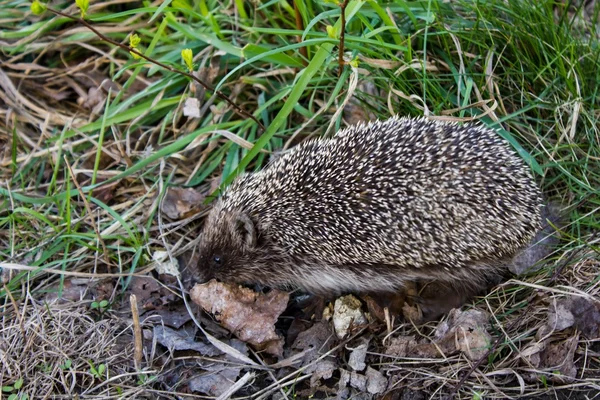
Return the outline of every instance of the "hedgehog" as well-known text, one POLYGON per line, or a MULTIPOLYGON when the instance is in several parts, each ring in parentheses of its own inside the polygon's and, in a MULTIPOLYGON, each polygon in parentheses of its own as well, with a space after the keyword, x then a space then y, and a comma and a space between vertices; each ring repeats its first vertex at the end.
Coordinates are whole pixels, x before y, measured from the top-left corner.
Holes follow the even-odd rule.
POLYGON ((526 164, 496 131, 478 124, 462 125, 419 118, 393 117, 387 120, 365 123, 343 129, 330 138, 305 141, 277 158, 262 170, 239 176, 215 203, 207 218, 199 240, 199 262, 194 271, 197 280, 203 282, 213 278, 226 282, 253 284, 282 289, 297 288, 310 293, 329 296, 347 293, 395 293, 411 282, 438 282, 469 294, 476 293, 506 270, 507 264, 527 248, 542 227, 542 195, 526 164))

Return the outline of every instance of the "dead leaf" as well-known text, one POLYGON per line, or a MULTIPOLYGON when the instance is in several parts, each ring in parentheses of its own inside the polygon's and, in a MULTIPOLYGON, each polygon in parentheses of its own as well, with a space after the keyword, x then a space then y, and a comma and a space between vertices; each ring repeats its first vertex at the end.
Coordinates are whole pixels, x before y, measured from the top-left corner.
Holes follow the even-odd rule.
POLYGON ((587 298, 579 297, 572 298, 571 311, 575 318, 576 327, 589 339, 598 339, 600 335, 600 306, 598 303, 594 303, 587 298))
POLYGON ((160 317, 160 322, 165 325, 175 329, 180 329, 183 325, 191 320, 189 313, 183 303, 181 303, 174 308, 154 310, 151 311, 144 316, 147 318, 155 315, 160 317))
POLYGON ((115 285, 115 280, 112 278, 103 278, 105 279, 95 280, 92 282, 87 281, 92 295, 92 298, 97 301, 108 300, 112 298, 114 293, 115 285))
POLYGON ((408 336, 400 336, 391 338, 390 343, 385 350, 385 354, 392 356, 401 357, 408 357, 409 355, 414 353, 414 349, 418 344, 414 337, 408 336))
POLYGON ((357 298, 352 295, 339 297, 334 303, 333 324, 337 337, 341 339, 345 337, 352 326, 366 325, 368 322, 362 310, 362 304, 357 298))
POLYGON ((161 205, 161 210, 169 219, 176 220, 187 218, 199 212, 203 208, 205 207, 203 203, 206 196, 204 194, 190 188, 169 187, 161 205))
POLYGON ((114 197, 117 188, 121 182, 121 179, 112 183, 103 185, 92 190, 92 196, 98 200, 105 204, 109 204, 109 203, 114 197))
POLYGON ((350 374, 350 378, 349 385, 354 388, 359 390, 360 392, 364 392, 366 391, 367 381, 367 377, 354 371, 353 370, 350 374))
POLYGON ((292 349, 301 351, 308 350, 303 361, 303 365, 307 365, 315 359, 319 357, 319 353, 326 353, 333 347, 333 333, 328 322, 322 321, 317 323, 307 330, 298 334, 297 338, 292 345, 292 349))
POLYGON ((212 280, 205 284, 195 285, 190 292, 190 296, 193 302, 199 305, 206 311, 214 315, 221 325, 227 329, 243 341, 250 343, 258 349, 279 356, 283 355, 283 338, 276 333, 274 324, 281 313, 286 309, 289 295, 284 292, 273 290, 266 294, 255 292, 247 288, 227 284, 212 280))
POLYGON ((367 367, 365 374, 367 379, 366 392, 373 394, 379 394, 384 392, 387 388, 388 384, 388 380, 381 372, 370 367, 367 367))
POLYGON ((329 359, 322 359, 305 369, 304 373, 312 373, 310 380, 310 387, 319 387, 321 379, 328 379, 332 377, 334 372, 337 368, 337 362, 333 360, 329 359))
POLYGON ((160 251, 156 250, 152 255, 152 259, 156 262, 155 270, 160 274, 165 274, 177 277, 180 275, 180 271, 178 261, 177 259, 171 259, 168 252, 164 251, 160 251))
POLYGON ((294 343, 300 333, 305 331, 312 325, 307 321, 300 318, 294 318, 294 319, 287 330, 287 334, 286 343, 290 344, 294 343))
POLYGON ((135 294, 137 299, 138 307, 141 313, 151 310, 164 308, 179 300, 177 296, 165 287, 159 284, 157 280, 151 276, 134 276, 131 281, 128 290, 128 294, 135 294))
POLYGON ((157 342, 171 350, 191 350, 196 351, 205 356, 215 356, 223 353, 211 345, 195 341, 193 336, 189 335, 185 330, 176 330, 165 326, 155 325, 153 333, 157 342))
POLYGON ((320 321, 307 330, 298 334, 296 341, 292 344, 292 349, 296 350, 304 354, 302 358, 302 366, 305 367, 305 373, 312 374, 310 381, 311 388, 318 386, 320 378, 328 379, 337 368, 337 359, 327 358, 315 362, 320 356, 326 353, 332 348, 334 336, 328 321, 320 321))
MULTIPOLYGON (((220 373, 215 373, 209 372, 202 375, 190 379, 188 386, 191 391, 196 392, 204 393, 211 396, 219 396, 226 392, 230 386, 234 384, 236 378, 239 373, 232 379, 225 375, 220 373)), ((236 370, 232 370, 232 376, 234 371, 236 370)))
POLYGON ((440 323, 435 334, 436 342, 451 353, 455 351, 460 351, 466 355, 470 360, 476 360, 484 356, 488 349, 492 339, 486 328, 488 324, 488 315, 483 311, 474 309, 466 311, 462 311, 458 309, 453 309, 449 314, 447 323, 440 323))
POLYGON ((572 382, 577 374, 577 369, 574 364, 574 355, 578 345, 579 335, 567 339, 548 344, 544 350, 540 354, 540 364, 539 368, 544 369, 552 373, 549 380, 559 384, 566 384, 572 382))
POLYGON ((340 369, 340 378, 338 382, 338 398, 348 398, 350 395, 349 390, 347 387, 350 381, 350 372, 346 370, 342 369, 340 369))
MULTIPOLYGON (((189 386, 190 390, 203 393, 214 396, 221 396, 233 385, 243 368, 236 363, 237 359, 227 354, 221 360, 203 364, 202 368, 209 373, 193 378, 189 381, 189 386)), ((234 339, 228 344, 242 354, 247 356, 248 350, 246 344, 238 340, 234 339)))
POLYGON ((486 329, 488 322, 487 313, 477 310, 462 311, 454 308, 450 313, 448 319, 439 323, 433 339, 433 343, 418 343, 413 337, 402 336, 391 339, 391 343, 385 350, 386 354, 402 357, 437 358, 460 352, 464 353, 470 360, 476 360, 483 356, 487 351, 491 342, 491 337, 486 329))
MULTIPOLYGON (((546 372, 545 376, 553 382, 560 384, 571 383, 577 374, 577 369, 574 363, 574 355, 578 344, 579 334, 558 340, 557 341, 553 332, 564 332, 558 336, 572 335, 573 327, 591 340, 597 338, 600 325, 600 317, 599 306, 587 298, 576 296, 570 296, 551 303, 548 309, 546 324, 539 329, 535 336, 537 341, 530 345, 521 352, 525 359, 535 367, 546 372)), ((539 379, 539 374, 534 374, 530 377, 534 382, 539 379)))
MULTIPOLYGON (((69 278, 64 281, 60 298, 61 301, 72 301, 74 302, 92 298, 92 295, 90 291, 90 279, 73 278, 69 278)), ((60 288, 58 284, 48 289, 49 293, 46 294, 45 299, 46 302, 52 302, 59 299, 59 292, 60 288)), ((7 269, 3 271, 11 271, 7 269)))
POLYGON ((183 115, 190 118, 200 118, 200 103, 198 99, 196 98, 187 98, 184 103, 183 110, 183 115))
POLYGON ((364 295, 360 297, 365 303, 368 313, 373 317, 380 321, 385 321, 385 316, 384 307, 377 299, 370 295, 364 295))
MULTIPOLYGON (((111 169, 111 166, 118 161, 114 155, 106 150, 102 150, 99 157, 98 164, 98 170, 103 171, 111 169)), ((90 153, 83 161, 82 166, 83 168, 91 170, 95 168, 96 162, 97 152, 90 153)), ((111 142, 110 142, 104 144, 105 148, 111 148, 111 142)), ((103 180, 97 179, 97 184, 103 180)), ((103 178, 104 181, 107 178, 103 178)))
POLYGON ((379 59, 375 59, 362 56, 359 56, 359 59, 368 65, 375 68, 388 69, 395 69, 399 67, 402 63, 401 61, 394 61, 379 59))
POLYGON ((573 326, 575 322, 575 318, 571 312, 570 308, 570 304, 566 304, 565 300, 560 302, 551 304, 548 310, 548 319, 547 323, 548 327, 554 330, 560 331, 573 326))
MULTIPOLYGON (((209 84, 213 82, 218 76, 221 71, 220 64, 220 57, 213 57, 210 61, 210 67, 201 66, 198 70, 193 73, 198 79, 209 84)), ((198 99, 203 99, 205 95, 206 89, 202 85, 196 84, 193 87, 193 91, 195 91, 195 97, 198 99)))
POLYGON ((587 298, 576 296, 571 296, 560 300, 551 304, 548 310, 548 319, 547 324, 548 328, 559 331, 574 326, 584 334, 587 338, 592 339, 598 338, 600 329, 600 306, 587 298))
POLYGON ((80 97, 77 101, 82 107, 88 110, 92 110, 93 109, 100 104, 103 104, 106 98, 106 94, 104 90, 100 87, 90 87, 86 96, 80 97))
POLYGON ((430 398, 429 396, 426 396, 424 392, 420 391, 413 390, 409 388, 404 387, 387 392, 384 396, 378 400, 426 400, 430 398))
POLYGON ((348 365, 352 370, 357 371, 361 371, 365 369, 366 365, 365 360, 369 342, 367 339, 363 343, 354 348, 350 354, 348 361, 348 365))
POLYGON ((405 320, 412 321, 417 324, 423 322, 423 316, 422 309, 416 305, 412 305, 408 303, 404 303, 402 310, 402 314, 405 320))

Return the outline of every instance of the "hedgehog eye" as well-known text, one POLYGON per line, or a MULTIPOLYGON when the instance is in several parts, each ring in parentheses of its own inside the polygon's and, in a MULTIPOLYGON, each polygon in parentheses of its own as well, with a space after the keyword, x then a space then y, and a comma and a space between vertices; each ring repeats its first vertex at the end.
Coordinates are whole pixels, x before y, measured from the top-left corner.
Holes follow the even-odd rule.
POLYGON ((215 256, 213 256, 213 262, 215 266, 220 266, 222 263, 222 257, 217 255, 215 256))

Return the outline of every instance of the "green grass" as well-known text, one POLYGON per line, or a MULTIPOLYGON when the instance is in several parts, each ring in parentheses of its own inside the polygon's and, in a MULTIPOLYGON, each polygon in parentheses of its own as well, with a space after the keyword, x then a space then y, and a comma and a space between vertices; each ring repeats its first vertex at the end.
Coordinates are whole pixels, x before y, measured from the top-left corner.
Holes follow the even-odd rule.
MULTIPOLYGON (((184 77, 133 58, 125 51, 107 44, 74 22, 47 12, 41 16, 30 15, 28 1, 0 0, 0 67, 22 97, 7 92, 0 102, 0 261, 31 267, 5 279, 0 298, 8 302, 7 290, 19 299, 26 281, 30 291, 43 290, 50 280, 43 270, 52 269, 68 272, 129 273, 150 264, 152 251, 165 247, 157 216, 161 196, 169 186, 194 186, 210 195, 215 182, 225 188, 240 172, 261 169, 270 159, 263 151, 278 152, 296 130, 311 119, 296 141, 310 134, 323 135, 332 121, 335 128, 344 127, 344 113, 335 113, 347 96, 352 96, 369 115, 384 119, 392 114, 446 116, 463 120, 474 118, 495 129, 514 146, 531 168, 548 198, 567 206, 571 224, 564 230, 563 251, 588 247, 599 251, 589 236, 600 228, 600 43, 598 39, 598 3, 590 16, 582 16, 583 9, 572 6, 574 13, 563 11, 564 6, 551 1, 415 1, 375 2, 349 1, 344 51, 349 59, 358 59, 358 70, 347 66, 338 78, 338 39, 327 36, 326 25, 341 29, 339 6, 321 1, 297 2, 303 29, 298 28, 292 2, 268 1, 261 3, 176 0, 157 7, 133 2, 107 6, 98 1, 86 19, 112 39, 128 44, 128 34, 136 32, 142 40, 140 50, 146 55, 184 71, 179 52, 191 48, 203 79, 212 74, 211 83, 267 127, 263 133, 254 121, 236 114, 228 104, 195 86, 184 77), (114 80, 109 100, 94 113, 78 104, 77 99, 105 79, 114 80), (207 112, 195 121, 182 116, 183 100, 200 92, 202 103, 213 102, 207 112), (212 132, 226 130, 255 145, 249 150, 212 132), (114 182, 117 186, 107 201, 101 200, 102 188, 114 182), (358 77, 358 88, 349 94, 349 80, 358 77), (79 173, 74 178, 66 163, 79 173)), ((169 230, 168 242, 191 243, 199 226, 197 222, 169 230)), ((52 3, 52 7, 77 15, 74 2, 52 3)), ((62 286, 66 275, 58 275, 62 286)))

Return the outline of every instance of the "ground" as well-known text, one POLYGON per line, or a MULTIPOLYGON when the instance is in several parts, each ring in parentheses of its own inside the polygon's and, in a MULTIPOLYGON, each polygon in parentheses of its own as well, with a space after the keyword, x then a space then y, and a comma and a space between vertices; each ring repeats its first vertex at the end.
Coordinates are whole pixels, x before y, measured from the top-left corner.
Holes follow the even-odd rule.
POLYGON ((599 211, 600 207, 600 5, 595 2, 511 1, 336 2, 304 1, 251 2, 185 1, 143 3, 135 1, 75 2, 56 0, 47 4, 0 0, 0 354, 1 398, 206 398, 360 398, 395 399, 460 398, 594 398, 600 391, 599 211), (189 267, 195 265, 198 235, 212 199, 241 172, 260 169, 277 153, 310 137, 331 135, 342 126, 396 114, 484 124, 493 128, 512 145, 531 169, 547 200, 560 206, 563 219, 553 228, 560 238, 552 253, 535 271, 512 276, 483 295, 435 321, 420 324, 387 315, 373 300, 364 296, 322 300, 272 291, 259 294, 225 286, 212 286, 199 294, 212 300, 207 313, 189 298, 189 267), (236 316, 261 328, 266 341, 230 321, 236 316), (345 9, 346 26, 342 40, 340 9, 345 9), (230 302, 215 308, 228 289, 230 302), (273 307, 247 307, 265 300, 273 307))

